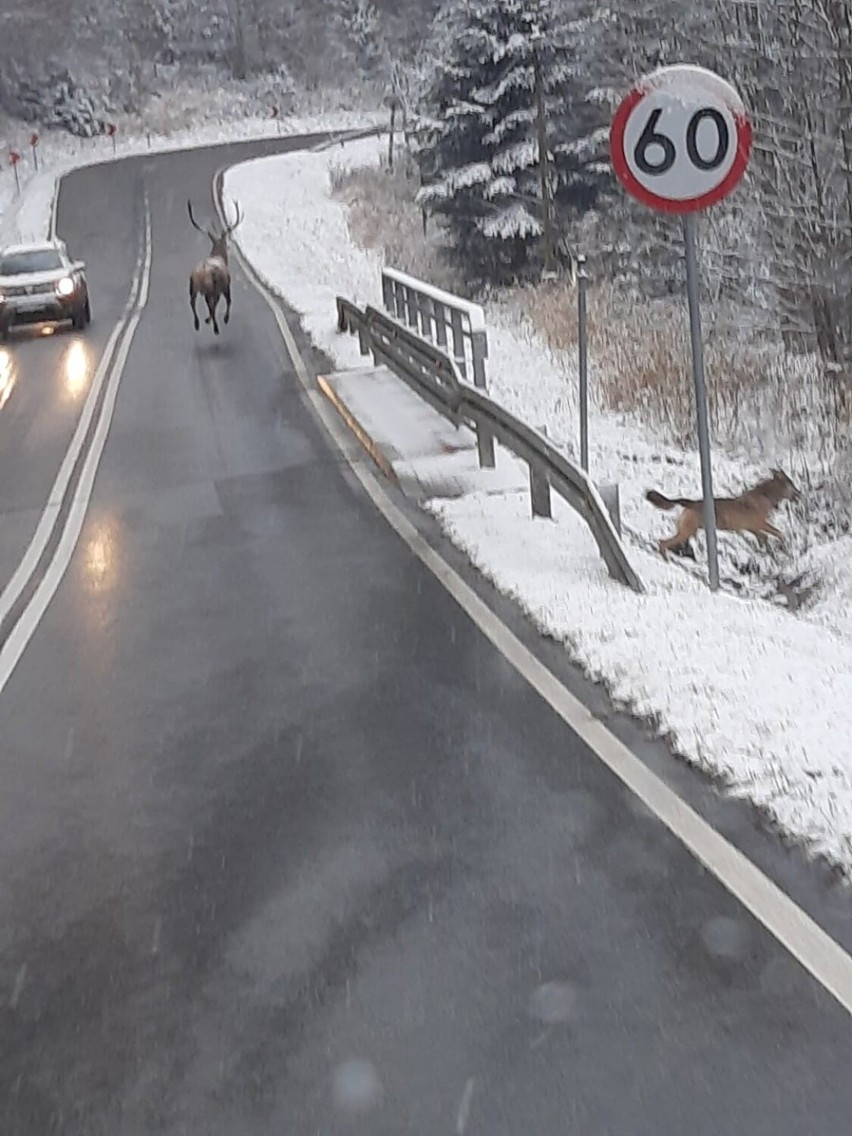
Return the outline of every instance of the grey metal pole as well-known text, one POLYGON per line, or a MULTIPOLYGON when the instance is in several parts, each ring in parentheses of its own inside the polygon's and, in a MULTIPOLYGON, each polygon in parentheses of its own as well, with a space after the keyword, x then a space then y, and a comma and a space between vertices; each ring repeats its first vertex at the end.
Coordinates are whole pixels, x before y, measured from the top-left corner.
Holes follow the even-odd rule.
POLYGON ((713 592, 719 589, 719 574, 715 511, 713 490, 708 417, 700 309, 699 280, 697 264, 696 215, 690 212, 683 217, 686 271, 694 382, 696 399, 697 424, 702 483, 704 523, 707 545, 709 586, 713 592))
POLYGON ((587 474, 589 469, 588 440, 588 378, 586 296, 588 280, 585 266, 586 260, 585 255, 578 255, 578 323, 579 369, 580 427, 580 457, 581 467, 587 474))

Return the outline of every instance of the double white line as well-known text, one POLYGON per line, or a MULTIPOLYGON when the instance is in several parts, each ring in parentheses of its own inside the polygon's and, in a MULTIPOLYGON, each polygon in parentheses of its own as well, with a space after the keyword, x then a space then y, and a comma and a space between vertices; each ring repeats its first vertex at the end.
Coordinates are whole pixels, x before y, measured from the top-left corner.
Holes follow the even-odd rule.
POLYGON ((144 241, 137 260, 128 301, 107 342, 70 445, 66 453, 33 537, 20 564, 0 596, 0 694, 8 681, 58 587, 74 552, 89 504, 97 472, 112 420, 120 382, 134 336, 148 299, 152 256, 151 221, 147 195, 144 200, 144 241))

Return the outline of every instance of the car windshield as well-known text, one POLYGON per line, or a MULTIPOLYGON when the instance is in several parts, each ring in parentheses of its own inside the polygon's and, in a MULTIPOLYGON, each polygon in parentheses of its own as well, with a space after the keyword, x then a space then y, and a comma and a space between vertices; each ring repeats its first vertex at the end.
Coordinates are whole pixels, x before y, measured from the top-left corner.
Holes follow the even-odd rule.
POLYGON ((58 252, 51 248, 10 254, 0 257, 0 276, 11 276, 58 269, 62 267, 62 260, 58 252))

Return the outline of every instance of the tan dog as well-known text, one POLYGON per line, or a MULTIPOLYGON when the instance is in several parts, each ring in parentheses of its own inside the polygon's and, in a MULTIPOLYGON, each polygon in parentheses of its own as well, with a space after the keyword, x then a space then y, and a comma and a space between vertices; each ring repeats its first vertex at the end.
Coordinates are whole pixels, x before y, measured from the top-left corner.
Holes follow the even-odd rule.
MULTIPOLYGON (((754 534, 761 546, 765 547, 769 536, 777 537, 783 544, 783 534, 768 521, 769 514, 785 499, 798 500, 801 494, 789 477, 781 469, 773 469, 771 477, 736 497, 728 498, 714 498, 717 529, 736 532, 749 532, 754 534)), ((652 489, 646 495, 647 500, 658 509, 669 510, 680 505, 683 509, 673 537, 659 541, 659 550, 665 559, 668 552, 688 545, 689 541, 704 524, 703 499, 669 498, 652 489)))

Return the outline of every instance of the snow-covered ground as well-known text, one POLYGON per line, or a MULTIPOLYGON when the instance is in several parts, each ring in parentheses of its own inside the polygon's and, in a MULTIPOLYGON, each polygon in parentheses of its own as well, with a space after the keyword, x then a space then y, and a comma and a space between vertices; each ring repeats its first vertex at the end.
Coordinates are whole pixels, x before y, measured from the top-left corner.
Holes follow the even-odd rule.
MULTIPOLYGON (((672 495, 692 492, 700 486, 697 457, 666 447, 635 423, 594 410, 591 425, 591 473, 599 481, 620 483, 630 556, 648 586, 647 596, 637 596, 609 580, 589 535, 571 511, 557 505, 555 523, 530 520, 527 498, 515 492, 475 494, 429 503, 445 530, 479 569, 519 603, 543 631, 562 641, 589 673, 607 683, 616 699, 654 721, 682 755, 769 811, 784 830, 852 873, 852 766, 847 739, 852 735, 852 571, 847 567, 849 547, 816 549, 810 569, 823 575, 822 599, 805 615, 795 616, 766 602, 711 594, 684 566, 664 564, 650 549, 657 537, 670 531, 671 519, 644 502, 644 491, 652 486, 672 495)), ((363 366, 356 341, 336 332, 335 296, 340 293, 361 304, 380 304, 380 255, 355 248, 350 238, 345 207, 333 197, 330 172, 336 167, 378 163, 385 145, 373 138, 321 153, 274 157, 237 166, 226 177, 225 192, 245 203, 247 218, 240 232, 240 245, 259 273, 300 313, 312 340, 343 368, 363 366)), ((489 391, 516 414, 573 448, 577 384, 572 360, 554 357, 530 329, 498 307, 489 310, 489 391)), ((713 459, 717 492, 737 492, 767 469, 719 454, 713 459)), ((729 551, 739 538, 721 537, 729 551)))

